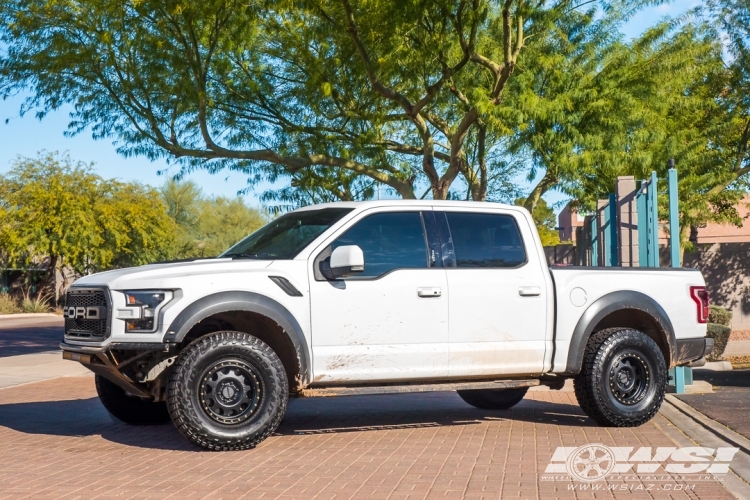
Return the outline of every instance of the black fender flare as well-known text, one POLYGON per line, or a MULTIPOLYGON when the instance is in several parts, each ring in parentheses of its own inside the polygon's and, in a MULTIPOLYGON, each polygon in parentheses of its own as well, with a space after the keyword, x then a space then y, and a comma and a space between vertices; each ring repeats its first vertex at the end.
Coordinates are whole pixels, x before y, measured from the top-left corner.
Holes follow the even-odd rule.
POLYGON ((228 291, 208 295, 197 300, 181 311, 170 325, 164 337, 164 342, 171 343, 177 343, 182 342, 190 330, 202 320, 219 313, 235 311, 244 311, 256 313, 266 317, 277 323, 284 331, 294 346, 299 362, 301 386, 306 386, 310 380, 310 351, 302 329, 295 317, 283 305, 268 297, 254 292, 238 291, 228 291))
POLYGON ((570 340, 565 373, 571 375, 579 374, 582 366, 584 350, 593 330, 600 321, 610 314, 620 310, 629 309, 641 311, 652 317, 658 324, 667 341, 669 348, 669 359, 665 360, 668 367, 675 358, 676 342, 674 329, 668 316, 664 310, 654 299, 643 293, 634 291, 618 291, 604 295, 592 303, 586 310, 578 321, 570 340))

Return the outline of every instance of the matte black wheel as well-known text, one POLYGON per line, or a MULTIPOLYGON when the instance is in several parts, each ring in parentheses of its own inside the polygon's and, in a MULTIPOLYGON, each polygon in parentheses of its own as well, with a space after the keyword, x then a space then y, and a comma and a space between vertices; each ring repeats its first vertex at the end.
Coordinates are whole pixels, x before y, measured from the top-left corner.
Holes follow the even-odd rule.
POLYGON ((524 397, 528 389, 526 386, 521 388, 503 389, 485 389, 463 390, 457 391, 458 395, 467 403, 480 409, 495 410, 509 409, 521 401, 524 397))
POLYGON ((184 349, 173 368, 169 381, 167 401, 172 420, 183 435, 196 445, 213 450, 236 450, 252 448, 271 434, 278 426, 285 412, 288 398, 288 385, 286 373, 280 360, 274 351, 262 341, 246 333, 226 331, 211 334, 197 340, 184 349))
POLYGON ((667 369, 663 355, 654 340, 642 332, 630 329, 613 328, 600 331, 591 336, 584 353, 583 365, 581 371, 574 380, 575 393, 581 407, 587 415, 601 425, 619 427, 639 426, 648 421, 656 414, 664 399, 667 382, 667 369))
POLYGON ((111 415, 123 422, 134 425, 157 424, 165 423, 171 419, 165 402, 154 402, 130 395, 117 385, 100 375, 95 375, 95 386, 101 402, 111 415))

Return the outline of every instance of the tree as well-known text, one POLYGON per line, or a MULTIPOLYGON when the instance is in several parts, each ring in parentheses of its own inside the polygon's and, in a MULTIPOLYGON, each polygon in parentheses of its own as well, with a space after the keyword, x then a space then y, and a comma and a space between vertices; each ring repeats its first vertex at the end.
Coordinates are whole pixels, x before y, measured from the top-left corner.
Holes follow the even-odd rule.
POLYGON ((729 168, 723 180, 711 188, 709 194, 715 195, 728 188, 733 187, 747 190, 750 185, 750 153, 749 149, 750 139, 750 4, 743 0, 708 0, 704 13, 715 23, 717 35, 725 34, 727 42, 726 51, 728 55, 726 62, 725 84, 719 97, 724 113, 724 126, 713 139, 717 141, 718 148, 726 150, 723 160, 729 168))
POLYGON ((241 198, 230 199, 224 197, 206 198, 194 182, 186 181, 177 181, 171 178, 160 188, 160 193, 169 215, 176 223, 179 229, 178 234, 174 242, 173 258, 215 257, 252 232, 266 224, 267 218, 263 212, 247 206, 241 198))
MULTIPOLYGON (((203 167, 213 172, 228 168, 248 173, 250 181, 285 178, 314 197, 350 198, 372 194, 372 183, 382 184, 405 199, 429 195, 437 199, 456 197, 485 200, 494 178, 516 174, 504 153, 505 139, 517 124, 520 114, 509 105, 507 89, 518 69, 534 61, 524 59, 525 50, 552 32, 564 31, 568 18, 590 2, 586 0, 560 0, 551 3, 526 0, 428 0, 352 2, 348 0, 283 0, 278 2, 223 0, 184 3, 152 0, 122 3, 87 0, 73 3, 54 0, 8 0, 0 5, 0 37, 9 49, 0 59, 1 94, 6 96, 29 86, 33 92, 21 112, 37 109, 39 116, 68 102, 75 105, 70 133, 91 129, 96 138, 117 138, 121 154, 178 158, 186 170, 203 167), (450 191, 459 177, 466 187, 466 195, 450 191)), ((650 0, 618 0, 601 3, 607 12, 625 16, 650 0)), ((268 198, 299 202, 293 193, 267 193, 268 198)), ((495 187, 508 186, 500 178, 495 187)))
MULTIPOLYGON (((548 206, 544 199, 540 199, 535 205, 532 215, 543 246, 554 246, 560 244, 559 232, 556 228, 557 224, 557 218, 552 207, 548 206)), ((525 198, 517 198, 514 203, 519 206, 524 206, 525 202, 525 198)))
POLYGON ((169 250, 175 234, 175 226, 153 190, 138 184, 104 180, 94 173, 91 165, 73 161, 66 155, 42 152, 35 158, 18 157, 9 172, 0 178, 0 245, 5 265, 23 266, 47 262, 50 283, 55 284, 56 271, 68 266, 80 275, 114 267, 124 267, 144 264, 169 257, 169 250))

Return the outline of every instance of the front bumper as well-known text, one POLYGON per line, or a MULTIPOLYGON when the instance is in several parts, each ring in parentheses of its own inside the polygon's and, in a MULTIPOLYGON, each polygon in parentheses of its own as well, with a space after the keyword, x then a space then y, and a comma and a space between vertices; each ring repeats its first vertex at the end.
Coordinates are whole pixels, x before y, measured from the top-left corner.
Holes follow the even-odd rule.
POLYGON ((675 360, 674 365, 679 366, 698 360, 708 355, 713 351, 714 343, 714 338, 705 337, 705 338, 686 339, 676 340, 675 360))
POLYGON ((79 362, 93 372, 116 384, 131 394, 145 398, 151 398, 149 394, 137 383, 122 372, 123 368, 151 352, 168 352, 176 347, 172 344, 150 343, 111 343, 105 346, 97 346, 75 345, 62 342, 60 346, 63 359, 79 362), (120 354, 127 353, 121 360, 111 351, 116 351, 120 354))

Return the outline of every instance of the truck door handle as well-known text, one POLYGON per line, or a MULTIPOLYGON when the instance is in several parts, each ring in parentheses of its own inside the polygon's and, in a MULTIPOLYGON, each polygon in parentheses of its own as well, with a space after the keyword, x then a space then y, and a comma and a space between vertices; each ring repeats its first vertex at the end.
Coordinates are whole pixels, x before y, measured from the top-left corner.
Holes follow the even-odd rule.
POLYGON ((418 287, 417 290, 417 296, 425 298, 435 297, 439 297, 442 295, 442 291, 440 287, 418 287))
POLYGON ((526 286, 522 287, 519 287, 518 292, 520 296, 537 296, 541 295, 541 288, 536 286, 526 286))

